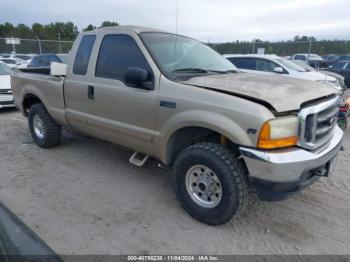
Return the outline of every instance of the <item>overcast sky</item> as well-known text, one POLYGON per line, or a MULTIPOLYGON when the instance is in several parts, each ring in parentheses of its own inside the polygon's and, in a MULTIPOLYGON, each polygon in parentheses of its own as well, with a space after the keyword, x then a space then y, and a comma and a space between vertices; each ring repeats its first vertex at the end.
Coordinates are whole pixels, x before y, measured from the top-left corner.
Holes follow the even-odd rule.
MULTIPOLYGON (((296 35, 312 35, 319 39, 350 39, 350 0, 243 0, 239 1, 233 0, 179 0, 178 33, 196 38, 203 41, 217 42, 239 40, 251 40, 255 38, 266 40, 290 40, 296 35)), ((174 32, 176 27, 176 0, 55 0, 0 0, 0 23, 9 22, 16 24, 23 23, 30 25, 35 22, 44 23, 59 21, 71 21, 78 25, 80 29, 91 23, 98 26, 104 20, 116 21, 120 24, 142 25, 174 32)))

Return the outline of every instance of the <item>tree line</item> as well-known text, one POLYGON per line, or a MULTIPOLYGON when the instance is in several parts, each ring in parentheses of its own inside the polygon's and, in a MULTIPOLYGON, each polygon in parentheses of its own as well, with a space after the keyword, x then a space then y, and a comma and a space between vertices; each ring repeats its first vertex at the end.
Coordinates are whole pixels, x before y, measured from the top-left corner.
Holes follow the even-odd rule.
MULTIPOLYGON (((10 23, 6 23, 0 24, 0 38, 8 38, 12 37, 17 38, 21 38, 21 44, 15 47, 17 53, 39 53, 40 49, 44 53, 68 53, 72 46, 72 42, 65 42, 68 41, 74 41, 79 33, 78 26, 71 22, 56 22, 47 24, 35 23, 30 26, 23 24, 14 25, 10 23), (26 39, 32 39, 30 40, 24 40, 26 39), (38 43, 40 38, 40 44, 38 43), (53 40, 51 41, 45 41, 47 40, 53 40)), ((89 31, 104 27, 113 26, 117 26, 118 22, 108 21, 104 21, 98 26, 90 24, 81 30, 84 31, 89 31)), ((9 53, 13 51, 13 47, 10 45, 6 45, 5 40, 0 40, 0 53, 9 53)))
MULTIPOLYGON (((74 41, 79 33, 78 26, 71 22, 54 22, 56 23, 45 24, 35 23, 30 26, 23 24, 14 25, 10 23, 6 23, 0 24, 0 37, 4 38, 9 37, 13 37, 29 39, 37 39, 37 38, 45 40, 61 40, 74 41)), ((111 26, 115 26, 120 25, 116 22, 109 21, 105 21, 99 26, 95 26, 90 24, 85 28, 82 29, 82 31, 90 31, 99 28, 111 26)))
POLYGON ((289 56, 298 53, 308 53, 309 49, 311 53, 322 55, 333 54, 350 54, 350 41, 342 40, 318 40, 312 36, 300 36, 296 35, 293 40, 274 42, 264 41, 260 39, 256 39, 250 42, 246 41, 237 41, 222 43, 209 43, 208 45, 212 47, 215 50, 222 54, 245 54, 256 53, 259 48, 264 48, 266 54, 274 54, 282 56, 289 56))

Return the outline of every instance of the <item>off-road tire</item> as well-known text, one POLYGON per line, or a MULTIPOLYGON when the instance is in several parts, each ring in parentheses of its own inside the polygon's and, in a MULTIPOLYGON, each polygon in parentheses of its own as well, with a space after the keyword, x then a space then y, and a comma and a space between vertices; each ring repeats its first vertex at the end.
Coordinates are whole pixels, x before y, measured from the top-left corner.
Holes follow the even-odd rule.
POLYGON ((190 146, 180 153, 174 164, 174 169, 175 173, 173 177, 174 190, 181 205, 190 215, 200 221, 210 225, 220 225, 229 221, 243 210, 247 203, 248 191, 248 181, 247 170, 243 161, 237 157, 230 151, 218 144, 210 143, 201 143, 190 146), (221 182, 222 190, 222 198, 218 205, 212 208, 206 208, 199 205, 193 201, 186 188, 186 174, 189 169, 196 165, 203 165, 213 170, 221 182))
POLYGON ((38 103, 31 106, 29 110, 28 121, 30 132, 35 143, 39 146, 43 148, 49 148, 57 146, 60 143, 61 139, 62 130, 61 126, 56 123, 49 114, 42 103, 38 103), (43 123, 43 131, 45 137, 41 138, 37 136, 34 130, 34 125, 33 120, 35 115, 39 115, 43 123))

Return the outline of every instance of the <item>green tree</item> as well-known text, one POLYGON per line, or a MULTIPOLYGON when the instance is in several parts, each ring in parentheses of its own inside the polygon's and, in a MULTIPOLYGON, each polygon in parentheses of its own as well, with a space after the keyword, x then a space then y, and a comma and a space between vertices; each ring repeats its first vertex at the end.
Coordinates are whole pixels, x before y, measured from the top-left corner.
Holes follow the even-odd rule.
POLYGON ((88 31, 92 31, 96 29, 96 26, 94 26, 91 24, 90 24, 85 28, 83 30, 84 32, 88 31))
POLYGON ((116 22, 109 21, 106 21, 102 22, 101 26, 98 28, 101 28, 113 26, 117 26, 120 25, 116 22))

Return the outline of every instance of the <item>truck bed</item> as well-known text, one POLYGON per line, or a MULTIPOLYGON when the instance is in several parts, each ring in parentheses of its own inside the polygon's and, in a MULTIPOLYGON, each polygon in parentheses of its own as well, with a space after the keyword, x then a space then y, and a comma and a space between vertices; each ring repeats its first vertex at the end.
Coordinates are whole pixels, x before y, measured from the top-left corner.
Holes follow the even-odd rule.
POLYGON ((66 125, 65 113, 64 92, 64 77, 58 77, 49 75, 50 68, 45 69, 43 68, 29 68, 27 69, 17 70, 11 77, 11 85, 16 106, 19 107, 26 115, 26 110, 29 110, 25 106, 27 99, 31 99, 31 95, 38 97, 40 100, 39 102, 43 103, 50 114, 57 122, 61 124, 66 125), (22 105, 17 101, 23 101, 22 105))

